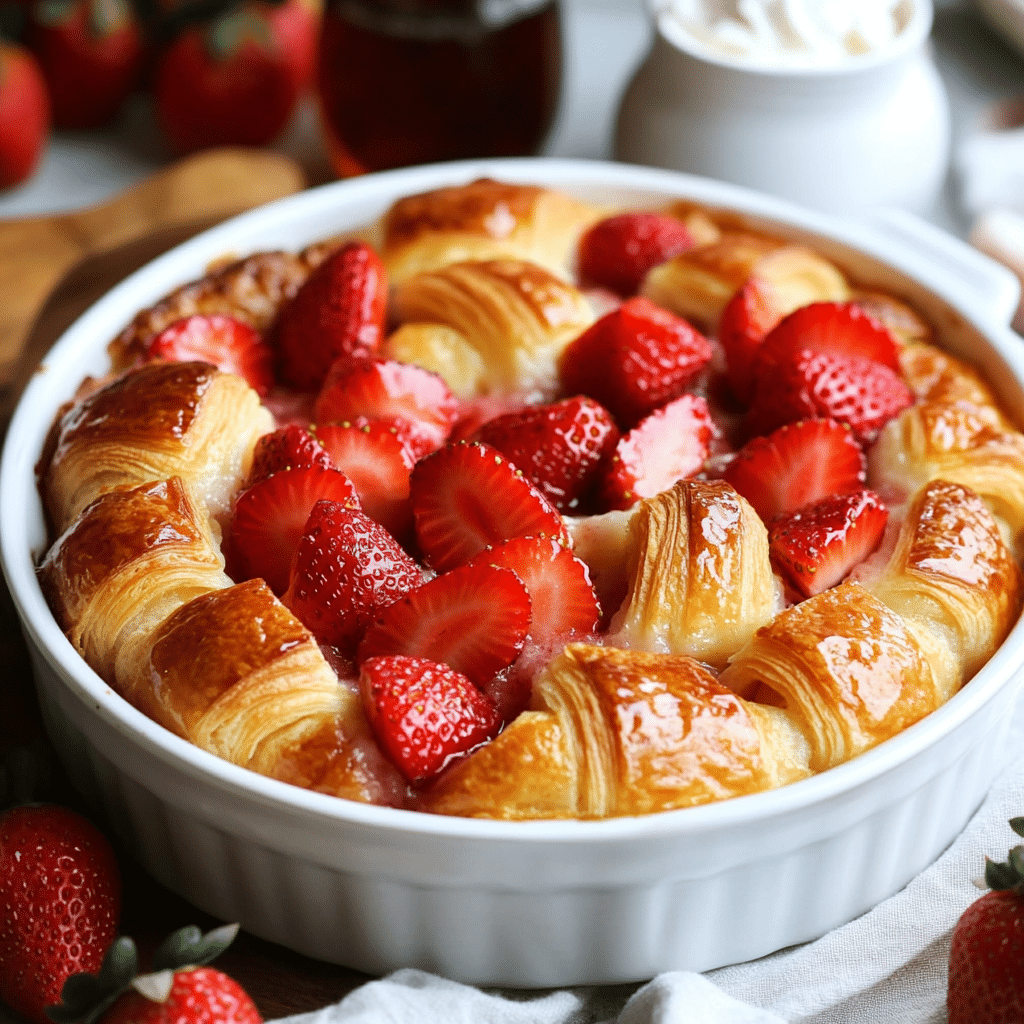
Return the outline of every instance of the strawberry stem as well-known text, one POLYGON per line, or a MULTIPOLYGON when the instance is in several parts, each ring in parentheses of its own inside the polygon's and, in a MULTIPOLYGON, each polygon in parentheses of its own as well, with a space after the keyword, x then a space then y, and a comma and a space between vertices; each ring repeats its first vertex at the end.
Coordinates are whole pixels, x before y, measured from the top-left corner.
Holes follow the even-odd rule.
MULTIPOLYGON (((1024 845, 1017 845, 1009 850, 1006 863, 994 861, 986 857, 985 882, 990 889, 997 891, 1013 890, 1024 897, 1024 845)), ((1009 824, 1015 833, 1024 836, 1024 817, 1017 817, 1010 820, 1009 824)))

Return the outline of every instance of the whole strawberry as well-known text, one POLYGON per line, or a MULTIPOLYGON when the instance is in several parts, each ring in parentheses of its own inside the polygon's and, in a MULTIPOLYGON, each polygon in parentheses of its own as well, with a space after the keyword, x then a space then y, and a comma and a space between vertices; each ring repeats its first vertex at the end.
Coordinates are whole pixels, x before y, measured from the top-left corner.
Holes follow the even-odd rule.
MULTIPOLYGON (((1011 849, 1006 864, 986 859, 985 881, 990 890, 966 909, 954 928, 950 956, 947 1001, 949 1024, 1018 1024, 1024 1020, 1024 844, 1011 849)), ((1014 832, 1024 837, 1024 816, 1009 821, 1014 832)))
POLYGON ((49 1019, 60 1024, 229 1024, 262 1024, 262 1018, 255 1004, 240 985, 222 972, 206 965, 226 949, 237 933, 239 927, 233 923, 203 934, 196 926, 187 926, 172 934, 154 953, 151 973, 138 975, 138 957, 134 943, 129 937, 121 937, 110 948, 98 973, 74 975, 64 986, 61 1003, 48 1009, 49 1019))
POLYGON ((54 804, 20 804, 0 815, 0 998, 34 1024, 46 1024, 45 1007, 57 1001, 65 980, 74 973, 97 970, 117 933, 121 899, 121 882, 115 854, 105 836, 85 817, 66 807, 54 804))

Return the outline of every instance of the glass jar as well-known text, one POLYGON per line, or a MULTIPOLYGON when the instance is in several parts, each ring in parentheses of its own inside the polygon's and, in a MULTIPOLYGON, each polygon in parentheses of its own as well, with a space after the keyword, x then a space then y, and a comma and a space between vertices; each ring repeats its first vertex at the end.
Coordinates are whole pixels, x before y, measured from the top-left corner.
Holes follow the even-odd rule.
POLYGON ((322 24, 318 74, 318 87, 327 142, 335 169, 343 177, 371 171, 464 158, 535 155, 543 147, 557 110, 562 78, 562 36, 558 0, 327 0, 322 24))

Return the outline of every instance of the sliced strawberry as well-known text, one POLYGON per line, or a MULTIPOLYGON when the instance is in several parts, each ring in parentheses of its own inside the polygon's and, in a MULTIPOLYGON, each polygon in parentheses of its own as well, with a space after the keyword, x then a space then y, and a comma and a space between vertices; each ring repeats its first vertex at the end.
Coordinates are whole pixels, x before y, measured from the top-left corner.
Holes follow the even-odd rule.
POLYGON ((428 563, 442 573, 463 564, 490 545, 496 545, 517 536, 543 534, 568 544, 568 535, 560 514, 513 464, 491 446, 478 442, 460 442, 442 448, 418 462, 411 473, 410 490, 417 539, 428 563))
POLYGON ((812 419, 785 426, 766 436, 754 438, 740 450, 722 475, 752 506, 765 523, 826 497, 856 490, 862 487, 866 476, 866 460, 862 450, 848 427, 828 419, 812 419))
POLYGON ((462 566, 432 579, 383 610, 367 630, 358 652, 358 661, 382 655, 401 654, 425 658, 446 664, 480 686, 513 662, 522 648, 531 625, 531 599, 525 585, 512 570, 488 564, 462 566))
POLYGON ((642 498, 651 497, 669 488, 679 480, 693 476, 703 465, 716 429, 703 397, 686 394, 654 411, 619 440, 601 486, 601 503, 605 509, 626 509, 642 498))
POLYGON ((359 682, 368 719, 383 750, 410 782, 421 783, 435 775, 454 758, 493 738, 500 728, 501 719, 493 704, 467 679, 449 667, 421 658, 398 655, 371 658, 362 665, 359 682))
POLYGON ((202 361, 210 363, 223 371, 236 374, 244 378, 261 397, 267 395, 275 383, 273 350, 252 326, 225 314, 195 314, 171 323, 156 335, 148 344, 147 357, 181 362, 202 361))
POLYGON ((873 492, 864 489, 824 498, 813 504, 775 519, 769 530, 771 560, 794 588, 805 597, 813 596, 835 585, 878 547, 884 533, 888 516, 887 509, 873 492))
POLYGON ((289 587, 281 599, 321 643, 336 646, 346 655, 354 651, 367 625, 379 611, 422 583, 423 577, 419 567, 384 527, 360 511, 334 501, 318 501, 313 507, 293 557, 289 587))
POLYGON ((479 553, 468 563, 467 568, 489 565, 510 568, 525 585, 532 602, 532 621, 529 628, 529 636, 536 644, 546 644, 554 639, 594 633, 602 614, 587 566, 568 549, 550 537, 529 536, 515 538, 479 553))
POLYGON ((351 421, 360 418, 406 421, 409 441, 417 446, 417 454, 421 455, 437 448, 446 440, 459 414, 459 403, 441 376, 416 365, 382 358, 353 358, 340 358, 332 366, 314 404, 314 418, 321 423, 351 421))
POLYGON ((281 470, 312 467, 331 468, 335 466, 326 450, 304 427, 293 423, 273 431, 259 438, 255 446, 252 464, 246 483, 249 487, 281 470))
POLYGON ((772 284, 752 276, 724 307, 718 326, 718 336, 726 361, 727 375, 731 391, 740 404, 750 403, 754 386, 756 357, 765 337, 782 317, 779 302, 772 284))
POLYGON ((798 349, 787 361, 775 362, 769 375, 757 379, 749 415, 750 429, 762 435, 784 424, 807 418, 829 418, 849 425, 859 442, 866 445, 872 442, 887 421, 915 402, 913 394, 898 374, 882 363, 858 356, 798 349))
POLYGON ((691 325, 643 297, 628 299, 616 310, 599 319, 565 349, 560 361, 560 375, 563 391, 568 394, 583 394, 594 398, 612 413, 622 428, 629 428, 660 405, 681 394, 685 387, 708 362, 713 354, 710 342, 691 325))
POLYGON ((341 356, 370 354, 378 348, 384 332, 388 286, 386 271, 375 251, 365 243, 356 241, 343 245, 314 270, 291 299, 282 307, 274 327, 274 338, 279 356, 282 376, 290 384, 302 390, 315 390, 322 384, 332 363, 341 356))
POLYGON ((584 285, 603 287, 624 296, 635 295, 648 271, 694 246, 694 239, 682 222, 668 215, 650 212, 629 212, 608 217, 591 227, 581 238, 578 253, 579 276, 584 285))
POLYGON ((363 511, 386 527, 403 545, 411 540, 413 525, 409 479, 415 456, 397 428, 388 422, 359 418, 351 422, 325 424, 315 428, 316 437, 326 450, 333 463, 352 480, 363 511))
POLYGON ((243 492, 236 501, 228 529, 231 541, 232 571, 239 580, 260 577, 280 596, 288 586, 291 561, 314 504, 322 498, 353 508, 360 507, 356 490, 347 475, 335 468, 306 467, 282 470, 261 480, 243 492))
POLYGON ((490 444, 520 468, 559 511, 577 510, 584 504, 597 479, 604 462, 611 454, 619 438, 619 431, 610 413, 594 400, 581 395, 552 404, 531 406, 489 420, 476 431, 475 439, 490 444))
POLYGON ((768 333, 758 351, 754 371, 755 378, 771 381, 774 366, 789 362, 797 350, 859 357, 883 364, 895 373, 900 371, 899 354, 900 346, 888 329, 855 302, 817 302, 800 307, 781 319, 768 333))

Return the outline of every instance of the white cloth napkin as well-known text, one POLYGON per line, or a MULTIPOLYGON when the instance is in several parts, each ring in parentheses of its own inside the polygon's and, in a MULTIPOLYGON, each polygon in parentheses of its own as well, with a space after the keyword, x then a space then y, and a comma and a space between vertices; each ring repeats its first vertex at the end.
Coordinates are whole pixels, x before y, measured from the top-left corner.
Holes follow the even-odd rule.
MULTIPOLYGON (((683 971, 664 974, 643 985, 544 992, 483 991, 416 970, 403 970, 358 988, 339 1003, 313 1013, 286 1018, 288 1024, 568 1024, 867 1024, 942 1024, 945 1020, 946 974, 951 930, 962 911, 981 894, 973 881, 983 875, 985 855, 1002 860, 1018 840, 1007 824, 1009 818, 1024 813, 1024 752, 999 779, 961 836, 927 869, 900 892, 861 917, 813 942, 784 950, 750 963, 721 968, 703 975, 683 971)), ((1024 751, 1024 700, 1015 713, 1011 749, 1024 751)))

